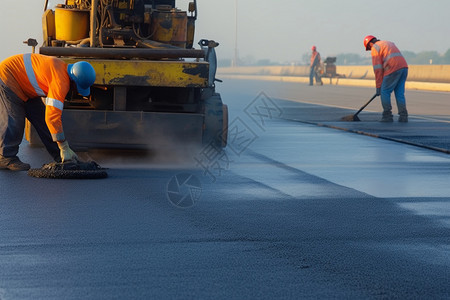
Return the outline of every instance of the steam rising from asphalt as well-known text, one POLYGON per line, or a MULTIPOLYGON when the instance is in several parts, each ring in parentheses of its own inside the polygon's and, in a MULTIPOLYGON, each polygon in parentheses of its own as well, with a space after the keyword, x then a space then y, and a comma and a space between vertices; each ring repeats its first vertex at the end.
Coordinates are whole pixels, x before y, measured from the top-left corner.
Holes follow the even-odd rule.
POLYGON ((80 154, 80 158, 84 160, 93 160, 101 166, 106 168, 127 169, 131 168, 136 169, 167 168, 167 169, 176 168, 190 168, 195 167, 195 162, 194 158, 201 150, 201 145, 177 145, 175 144, 169 147, 161 148, 156 147, 142 150, 116 149, 94 149, 80 154))

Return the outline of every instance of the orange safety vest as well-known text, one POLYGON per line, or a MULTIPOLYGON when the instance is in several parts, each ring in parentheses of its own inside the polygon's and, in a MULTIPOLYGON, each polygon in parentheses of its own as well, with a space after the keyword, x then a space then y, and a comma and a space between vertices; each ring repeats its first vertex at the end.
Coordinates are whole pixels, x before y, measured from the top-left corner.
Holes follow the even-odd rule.
POLYGON ((382 83, 384 76, 388 75, 400 69, 409 67, 406 61, 399 50, 394 43, 387 41, 377 41, 372 47, 371 51, 373 67, 375 75, 376 83, 376 88, 381 88, 382 83))
POLYGON ((315 51, 313 51, 311 58, 310 67, 315 67, 319 65, 320 63, 321 58, 319 52, 315 51))
POLYGON ((46 107, 45 116, 45 120, 54 141, 61 141, 65 139, 62 124, 61 117, 65 98, 70 88, 70 79, 67 70, 67 64, 58 58, 46 56, 38 54, 20 54, 8 58, 0 63, 0 79, 20 98, 25 102, 29 99, 39 97, 46 97, 45 102, 46 107))

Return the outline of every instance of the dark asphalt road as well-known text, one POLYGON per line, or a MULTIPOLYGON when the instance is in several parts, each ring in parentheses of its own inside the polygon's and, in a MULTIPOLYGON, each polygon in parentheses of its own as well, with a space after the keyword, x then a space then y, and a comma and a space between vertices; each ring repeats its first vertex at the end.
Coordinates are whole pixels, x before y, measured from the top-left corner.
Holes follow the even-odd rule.
MULTIPOLYGON (((323 119, 325 110, 336 116, 349 111, 312 108, 317 114, 308 113, 306 118, 300 117, 311 104, 276 101, 274 106, 260 106, 275 99, 272 85, 229 81, 219 87, 230 108, 230 145, 224 153, 215 153, 215 164, 206 169, 196 164, 194 159, 204 155, 204 149, 181 156, 126 157, 98 152, 89 153, 101 164, 109 169, 109 178, 102 180, 50 180, 27 177, 26 173, 0 171, 0 299, 231 299, 366 298, 445 299, 450 297, 449 284, 449 183, 450 156, 441 152, 310 124, 311 120, 334 125, 342 123, 335 119, 323 119), (173 179, 186 179, 182 173, 200 180, 180 186, 180 193, 195 201, 194 206, 183 208, 173 205, 173 179), (254 112, 268 112, 269 107, 274 116, 260 118, 254 112), (259 97, 261 91, 269 97, 259 97)), ((31 148, 23 144, 20 157, 36 168, 49 159, 44 150, 31 148)), ((334 94, 336 100, 356 91, 350 88, 339 88, 341 95, 334 94)), ((408 130, 413 133, 424 120, 410 121, 408 130)), ((379 123, 366 121, 357 124, 371 128, 379 123)), ((299 95, 309 87, 291 87, 299 95)), ((436 131, 444 132, 447 128, 443 125, 436 131)), ((405 136, 401 127, 397 131, 405 136)), ((368 91, 361 89, 361 96, 368 91)))

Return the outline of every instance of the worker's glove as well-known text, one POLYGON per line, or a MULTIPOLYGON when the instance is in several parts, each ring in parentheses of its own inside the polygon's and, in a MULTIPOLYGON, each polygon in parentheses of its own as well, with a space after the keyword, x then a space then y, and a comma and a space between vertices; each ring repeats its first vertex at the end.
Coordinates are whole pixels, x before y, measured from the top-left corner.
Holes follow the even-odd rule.
POLYGON ((381 88, 376 88, 376 96, 380 96, 381 94, 381 88))
POLYGON ((57 143, 60 150, 60 154, 62 161, 62 162, 71 161, 69 160, 77 161, 79 160, 77 154, 70 148, 68 142, 66 141, 62 141, 64 142, 59 142, 57 143))

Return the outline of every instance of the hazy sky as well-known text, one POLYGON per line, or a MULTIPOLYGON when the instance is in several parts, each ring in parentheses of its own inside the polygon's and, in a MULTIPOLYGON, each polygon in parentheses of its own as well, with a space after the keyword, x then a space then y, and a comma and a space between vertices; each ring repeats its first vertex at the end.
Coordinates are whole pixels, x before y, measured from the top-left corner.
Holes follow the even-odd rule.
MULTIPOLYGON (((450 18, 448 14, 450 10, 450 0, 326 0, 319 1, 303 0, 198 0, 198 15, 196 40, 203 38, 213 39, 219 42, 218 55, 222 58, 233 58, 235 46, 236 2, 238 14, 238 33, 237 40, 239 56, 245 58, 263 59, 267 58, 276 61, 299 61, 304 53, 309 52, 312 45, 316 45, 323 57, 343 53, 365 54, 362 44, 364 36, 371 33, 379 38, 394 41, 400 49, 417 52, 435 50, 442 54, 450 48, 450 18)), ((32 50, 21 43, 29 37, 35 37, 42 44, 41 18, 45 0, 1 0, 3 5, 0 11, 1 39, 0 60, 17 53, 28 52, 32 50)), ((187 9, 187 0, 178 1, 178 8, 187 9)))

